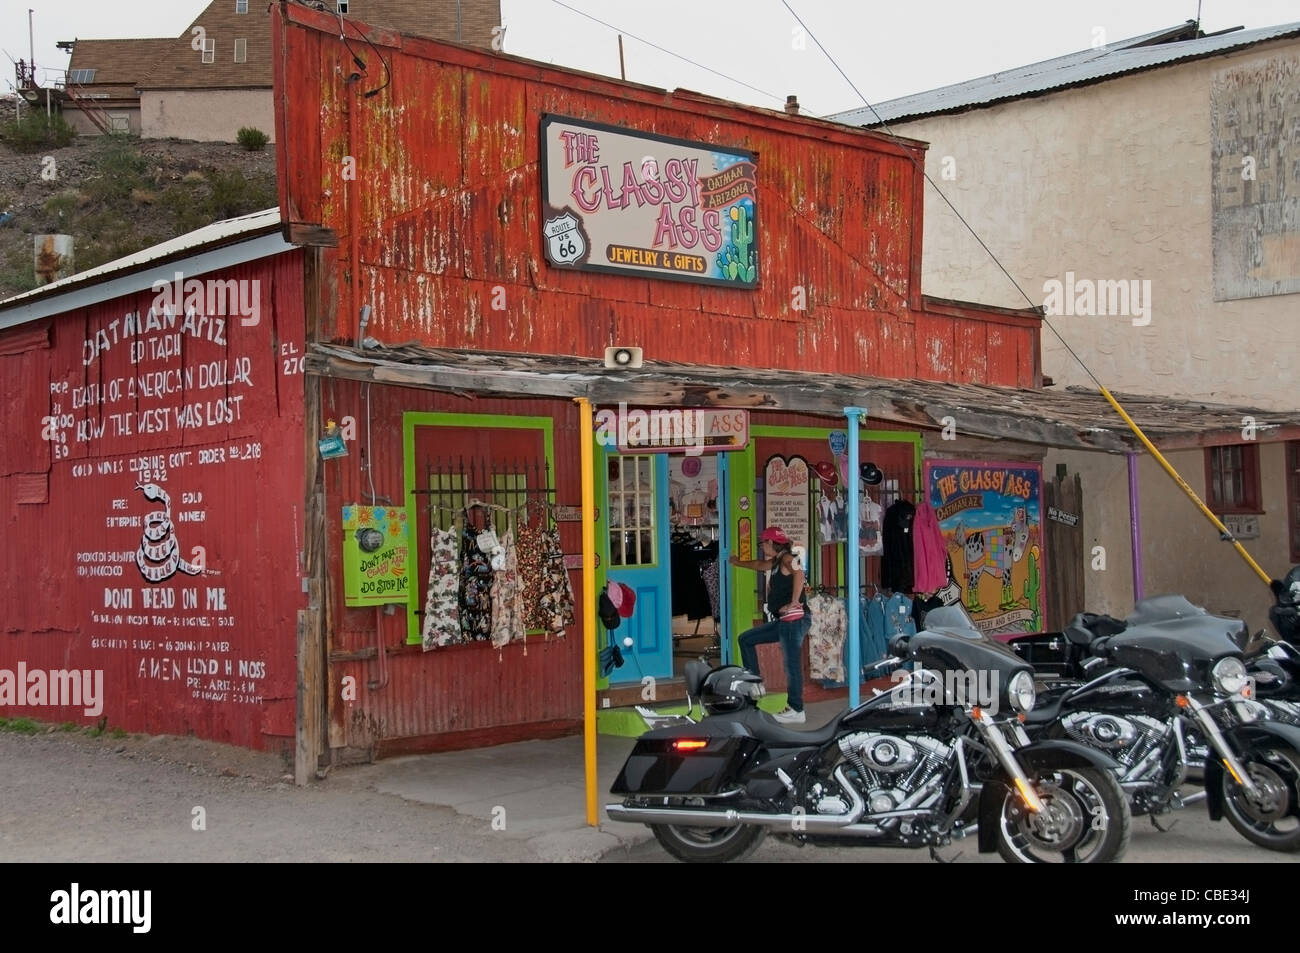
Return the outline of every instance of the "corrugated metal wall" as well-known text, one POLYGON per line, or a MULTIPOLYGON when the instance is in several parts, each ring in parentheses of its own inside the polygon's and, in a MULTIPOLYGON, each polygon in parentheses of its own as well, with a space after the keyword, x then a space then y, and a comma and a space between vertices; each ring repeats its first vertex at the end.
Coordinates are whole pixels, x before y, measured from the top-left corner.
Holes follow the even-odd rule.
POLYGON ((283 40, 293 77, 277 94, 277 117, 288 162, 284 207, 294 220, 324 224, 342 237, 336 258, 339 326, 322 328, 323 338, 356 336, 350 286, 352 232, 346 194, 358 193, 359 301, 375 307, 368 333, 384 341, 542 353, 598 354, 610 343, 643 345, 650 359, 1033 386, 1037 321, 1005 318, 991 331, 976 311, 924 311, 919 288, 920 216, 920 144, 756 110, 686 93, 672 94, 379 31, 373 36, 393 74, 386 91, 370 99, 355 97, 354 129, 349 130, 346 51, 324 15, 289 6, 283 40), (745 291, 661 280, 555 269, 544 260, 540 223, 539 122, 547 112, 751 151, 757 154, 761 286, 745 291), (792 309, 797 287, 806 292, 807 310, 792 309), (490 307, 497 287, 505 289, 505 310, 490 307))
MULTIPOLYGON (((527 641, 496 649, 486 642, 449 646, 425 653, 419 645, 408 646, 405 607, 388 616, 371 608, 346 608, 343 603, 339 549, 340 509, 344 503, 370 502, 370 483, 361 468, 360 449, 365 445, 366 387, 351 381, 323 381, 322 412, 338 421, 349 415, 358 421, 358 440, 350 457, 324 463, 330 543, 330 738, 335 747, 423 750, 504 740, 512 736, 510 726, 531 726, 523 735, 574 727, 581 719, 581 627, 571 626, 564 638, 530 636, 527 641), (387 652, 387 685, 370 687, 381 678, 374 652, 377 620, 387 652), (343 678, 353 675, 358 692, 355 704, 342 700, 343 678)), ((567 402, 461 398, 422 390, 375 385, 369 388, 371 450, 375 494, 400 506, 406 500, 402 416, 409 411, 551 417, 554 421, 556 503, 580 505, 578 418, 575 406, 567 402)), ((580 523, 559 523, 564 552, 581 553, 580 523)), ((420 570, 428 572, 428 539, 415 539, 421 551, 420 570)), ((446 430, 448 453, 456 453, 457 432, 446 430)), ((581 596, 580 572, 570 573, 576 596, 581 596)), ((426 580, 413 583, 422 606, 426 580)), ((425 459, 417 459, 417 481, 424 472, 425 459)))
MULTIPOLYGON (((207 298, 191 323, 182 315, 172 327, 148 322, 157 295, 151 290, 52 318, 45 343, 11 355, 3 344, 28 332, 0 334, 0 398, 8 425, 0 431, 0 507, 7 544, 0 553, 5 586, 0 594, 0 669, 81 669, 102 672, 103 714, 109 725, 131 731, 186 734, 253 747, 273 748, 293 742, 297 611, 302 605, 298 557, 302 528, 303 288, 301 254, 295 252, 201 276, 258 294, 257 323, 251 312, 236 316, 207 298), (48 485, 46 501, 35 499, 33 481, 48 485), (160 578, 148 580, 138 558, 160 578)), ((3 714, 81 723, 97 720, 80 706, 6 705, 3 714)))

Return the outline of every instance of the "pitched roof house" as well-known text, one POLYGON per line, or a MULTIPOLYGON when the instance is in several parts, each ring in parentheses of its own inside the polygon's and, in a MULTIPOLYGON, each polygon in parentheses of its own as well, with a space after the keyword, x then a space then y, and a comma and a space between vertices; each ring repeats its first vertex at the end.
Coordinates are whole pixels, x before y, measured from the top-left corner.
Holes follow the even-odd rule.
MULTIPOLYGON (((263 0, 212 0, 179 37, 114 40, 76 40, 65 84, 64 115, 82 134, 124 130, 149 138, 173 138, 232 142, 239 127, 252 126, 273 136, 271 33, 268 3, 263 0)), ((429 0, 333 0, 305 4, 339 14, 340 27, 376 80, 384 75, 358 29, 343 24, 358 21, 399 31, 486 47, 493 43, 493 27, 500 23, 500 0, 461 0, 452 3, 429 0)))

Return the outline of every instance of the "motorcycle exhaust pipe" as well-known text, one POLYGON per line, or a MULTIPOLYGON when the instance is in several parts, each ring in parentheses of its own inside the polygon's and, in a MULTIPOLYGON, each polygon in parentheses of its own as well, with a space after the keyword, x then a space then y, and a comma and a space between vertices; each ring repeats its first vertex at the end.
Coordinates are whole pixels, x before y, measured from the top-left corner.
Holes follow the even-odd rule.
POLYGON ((606 812, 611 820, 650 824, 663 823, 681 826, 714 828, 752 825, 771 829, 786 828, 801 832, 834 830, 846 827, 857 822, 865 812, 865 802, 843 775, 843 767, 836 769, 833 775, 851 802, 850 810, 844 815, 811 815, 803 813, 771 814, 730 809, 722 811, 643 807, 630 807, 620 804, 606 805, 606 812))

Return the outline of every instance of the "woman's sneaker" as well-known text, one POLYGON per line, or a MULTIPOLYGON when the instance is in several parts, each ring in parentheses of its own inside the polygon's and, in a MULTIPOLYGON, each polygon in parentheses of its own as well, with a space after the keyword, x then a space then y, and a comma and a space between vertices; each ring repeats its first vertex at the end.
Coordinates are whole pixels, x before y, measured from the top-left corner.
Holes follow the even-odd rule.
POLYGON ((777 721, 787 724, 803 724, 806 720, 804 711, 796 711, 788 706, 773 716, 777 721))

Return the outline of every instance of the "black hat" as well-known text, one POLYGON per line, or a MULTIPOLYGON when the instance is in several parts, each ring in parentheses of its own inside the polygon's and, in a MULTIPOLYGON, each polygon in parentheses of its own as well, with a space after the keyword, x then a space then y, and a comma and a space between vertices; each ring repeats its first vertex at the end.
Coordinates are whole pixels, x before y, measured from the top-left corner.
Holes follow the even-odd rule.
POLYGON ((883 483, 883 473, 874 463, 869 462, 862 465, 860 469, 861 479, 865 484, 874 486, 883 483))
POLYGON ((600 594, 598 606, 598 614, 605 627, 610 630, 617 629, 621 622, 621 617, 617 608, 611 600, 608 594, 607 587, 600 594))

